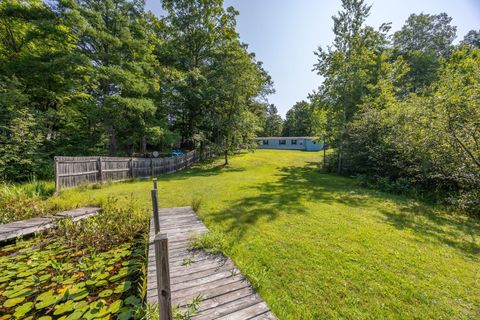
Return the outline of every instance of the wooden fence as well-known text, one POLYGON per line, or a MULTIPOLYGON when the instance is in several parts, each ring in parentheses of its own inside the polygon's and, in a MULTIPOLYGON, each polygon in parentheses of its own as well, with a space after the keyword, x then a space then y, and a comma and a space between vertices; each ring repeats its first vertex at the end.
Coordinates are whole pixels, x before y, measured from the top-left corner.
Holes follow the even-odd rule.
MULTIPOLYGON (((106 157, 71 157, 57 156, 54 158, 55 172, 55 183, 57 191, 67 188, 73 187, 84 184, 99 183, 106 181, 121 181, 133 178, 146 178, 176 172, 192 165, 200 160, 200 152, 195 150, 180 156, 164 158, 106 157)), ((210 152, 204 152, 203 159, 209 158, 214 155, 210 152)))

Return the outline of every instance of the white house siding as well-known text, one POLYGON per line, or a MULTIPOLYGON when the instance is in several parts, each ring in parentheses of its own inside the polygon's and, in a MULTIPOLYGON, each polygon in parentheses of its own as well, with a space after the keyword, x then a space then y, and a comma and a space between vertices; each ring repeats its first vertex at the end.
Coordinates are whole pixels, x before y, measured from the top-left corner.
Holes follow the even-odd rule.
POLYGON ((295 137, 260 137, 256 139, 258 143, 258 148, 263 149, 271 149, 294 150, 298 150, 317 151, 321 149, 324 143, 316 142, 315 143, 311 140, 315 138, 295 137), (287 142, 284 144, 280 144, 280 140, 284 140, 287 142), (268 141, 268 144, 263 144, 264 139, 268 141), (297 144, 292 144, 292 140, 296 140, 297 144))
POLYGON ((318 151, 322 149, 324 144, 325 143, 321 142, 317 141, 317 142, 310 140, 304 140, 306 141, 305 143, 306 147, 305 150, 310 151, 318 151))

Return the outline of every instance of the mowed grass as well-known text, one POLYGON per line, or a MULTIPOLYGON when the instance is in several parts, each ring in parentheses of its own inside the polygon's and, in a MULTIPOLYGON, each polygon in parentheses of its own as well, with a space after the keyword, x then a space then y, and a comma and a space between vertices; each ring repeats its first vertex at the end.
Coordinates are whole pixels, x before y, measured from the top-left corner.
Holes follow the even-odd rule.
MULTIPOLYGON (((232 157, 230 167, 221 167, 222 160, 159 178, 159 199, 161 207, 186 206, 200 202, 199 216, 210 229, 224 233, 230 248, 228 252, 242 272, 250 278, 279 319, 325 319, 334 318, 357 319, 480 319, 480 224, 477 220, 449 213, 402 197, 360 188, 353 179, 322 173, 317 169, 322 153, 297 151, 259 150, 254 153, 242 154, 232 157)), ((84 204, 96 202, 108 196, 120 197, 120 201, 134 201, 145 210, 150 210, 150 181, 113 184, 101 189, 70 190, 50 201, 84 204)))

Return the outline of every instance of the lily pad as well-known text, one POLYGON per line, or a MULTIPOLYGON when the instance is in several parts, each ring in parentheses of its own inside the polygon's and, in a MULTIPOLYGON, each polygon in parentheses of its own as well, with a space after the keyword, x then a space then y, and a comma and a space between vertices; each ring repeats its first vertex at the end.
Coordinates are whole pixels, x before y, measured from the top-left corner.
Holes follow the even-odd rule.
POLYGON ((6 291, 2 294, 5 296, 10 299, 12 298, 25 297, 32 295, 35 291, 30 288, 22 288, 24 289, 16 290, 12 290, 6 291))
POLYGON ((128 291, 131 287, 131 283, 130 281, 126 281, 119 284, 114 291, 116 293, 122 293, 128 291))
POLYGON ((37 301, 35 305, 35 308, 39 310, 55 304, 63 298, 63 295, 59 295, 55 294, 53 290, 51 290, 44 293, 37 297, 37 301))
POLYGON ((99 297, 104 298, 111 296, 113 294, 113 290, 109 289, 105 289, 107 290, 104 290, 99 293, 99 297))
POLYGON ((123 301, 121 300, 115 300, 109 307, 109 311, 113 314, 115 314, 119 312, 123 304, 123 301))
POLYGON ((73 300, 68 300, 67 302, 60 304, 56 305, 55 308, 54 315, 61 315, 65 313, 70 312, 74 310, 74 304, 73 300))
POLYGON ((84 293, 79 293, 72 296, 71 297, 74 301, 78 301, 82 300, 88 296, 89 294, 89 292, 87 291, 82 292, 84 293))
POLYGON ((17 307, 15 310, 14 316, 17 318, 23 318, 28 312, 32 310, 33 306, 33 303, 31 302, 27 302, 17 307))
POLYGON ((85 312, 86 311, 76 311, 72 313, 65 318, 65 320, 76 320, 80 319, 85 312))
POLYGON ((25 297, 17 297, 19 298, 14 298, 6 300, 3 305, 6 308, 10 308, 15 306, 21 303, 25 300, 25 297))
POLYGON ((97 287, 105 286, 108 285, 108 281, 106 280, 102 280, 98 282, 94 285, 97 287))

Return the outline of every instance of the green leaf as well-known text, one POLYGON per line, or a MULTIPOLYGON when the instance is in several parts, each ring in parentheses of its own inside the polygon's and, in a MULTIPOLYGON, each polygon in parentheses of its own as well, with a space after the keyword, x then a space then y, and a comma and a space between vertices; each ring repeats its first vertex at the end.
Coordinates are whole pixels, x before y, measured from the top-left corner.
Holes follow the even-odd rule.
POLYGON ((48 295, 43 296, 42 299, 37 298, 37 302, 39 299, 40 301, 35 304, 35 308, 39 310, 45 308, 54 304, 61 300, 64 297, 60 295, 53 295, 52 290, 47 293, 51 293, 48 295))
POLYGON ((114 314, 118 313, 121 308, 123 304, 123 301, 121 300, 115 300, 109 307, 109 311, 114 314))
POLYGON ((15 306, 21 303, 25 300, 25 297, 17 297, 19 298, 14 298, 6 300, 3 305, 6 308, 10 308, 15 306))
POLYGON ((139 306, 141 302, 141 300, 137 297, 132 295, 132 296, 127 297, 124 301, 126 305, 135 306, 139 306))
POLYGON ((17 307, 15 310, 14 316, 17 318, 21 318, 25 316, 25 314, 26 314, 33 309, 33 303, 31 302, 27 302, 17 307))
POLYGON ((59 304, 55 306, 54 310, 54 315, 61 315, 63 314, 71 311, 74 310, 74 303, 72 300, 68 300, 68 301, 62 304, 59 304))
POLYGON ((128 311, 123 312, 118 315, 117 320, 129 320, 132 316, 132 314, 130 310, 128 311))
POLYGON ((131 283, 130 281, 127 281, 123 282, 116 287, 114 291, 116 293, 122 293, 129 290, 131 287, 131 283))
POLYGON ((107 290, 102 291, 99 293, 99 297, 104 298, 111 296, 113 294, 113 290, 109 289, 105 289, 107 290))

